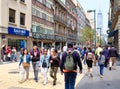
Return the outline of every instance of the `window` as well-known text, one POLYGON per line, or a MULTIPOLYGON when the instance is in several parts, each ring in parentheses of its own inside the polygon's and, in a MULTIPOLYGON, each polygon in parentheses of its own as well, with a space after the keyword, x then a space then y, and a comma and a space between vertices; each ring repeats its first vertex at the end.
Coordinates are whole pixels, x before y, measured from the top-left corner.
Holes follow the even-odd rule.
POLYGON ((15 23, 15 10, 11 9, 9 9, 9 22, 15 23))
POLYGON ((48 2, 46 2, 46 6, 51 9, 51 4, 48 2))
POLYGON ((42 13, 42 18, 46 20, 46 14, 42 13))
POLYGON ((25 25, 25 14, 24 13, 20 13, 20 25, 25 25))
POLYGON ((42 3, 42 0, 37 0, 37 1, 42 3))
POLYGON ((21 2, 25 2, 25 0, 20 0, 21 2))
POLYGON ((45 6, 46 4, 46 0, 42 0, 42 2, 45 6))

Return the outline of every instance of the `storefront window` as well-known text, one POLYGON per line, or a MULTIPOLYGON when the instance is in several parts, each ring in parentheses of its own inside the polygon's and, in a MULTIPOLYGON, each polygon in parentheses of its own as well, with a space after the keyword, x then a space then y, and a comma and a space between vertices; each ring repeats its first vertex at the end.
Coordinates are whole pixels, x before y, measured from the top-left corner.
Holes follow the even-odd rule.
POLYGON ((14 39, 8 39, 8 47, 9 45, 12 49, 12 47, 16 47, 17 51, 20 51, 22 47, 23 48, 26 48, 26 41, 24 40, 16 39, 18 40, 14 39))

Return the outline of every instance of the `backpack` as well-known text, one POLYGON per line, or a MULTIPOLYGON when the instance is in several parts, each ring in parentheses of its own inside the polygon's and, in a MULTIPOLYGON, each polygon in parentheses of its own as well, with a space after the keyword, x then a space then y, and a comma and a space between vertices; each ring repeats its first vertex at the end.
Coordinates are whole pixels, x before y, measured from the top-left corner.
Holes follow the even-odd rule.
POLYGON ((67 55, 65 65, 65 69, 71 71, 74 69, 74 60, 72 54, 73 52, 69 53, 67 53, 67 55))
POLYGON ((93 56, 92 52, 87 52, 86 55, 86 59, 90 60, 91 58, 92 60, 93 56))
POLYGON ((99 59, 99 63, 98 61, 99 65, 104 65, 105 61, 105 56, 100 56, 99 59))

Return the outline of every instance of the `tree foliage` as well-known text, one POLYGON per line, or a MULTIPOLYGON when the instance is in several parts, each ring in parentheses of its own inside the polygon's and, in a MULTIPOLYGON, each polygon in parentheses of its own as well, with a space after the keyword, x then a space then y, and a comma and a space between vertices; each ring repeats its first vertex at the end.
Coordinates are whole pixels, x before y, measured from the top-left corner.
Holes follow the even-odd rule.
POLYGON ((82 34, 80 39, 82 44, 85 45, 86 43, 86 41, 93 42, 94 41, 94 37, 95 31, 89 27, 86 26, 85 29, 82 30, 82 34))

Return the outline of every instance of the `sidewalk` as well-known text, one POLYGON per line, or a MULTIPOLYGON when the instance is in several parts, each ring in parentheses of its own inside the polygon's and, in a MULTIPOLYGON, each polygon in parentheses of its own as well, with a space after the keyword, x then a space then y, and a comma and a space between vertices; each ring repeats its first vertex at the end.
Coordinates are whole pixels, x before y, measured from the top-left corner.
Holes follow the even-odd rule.
MULTIPOLYGON (((57 76, 57 81, 56 86, 53 86, 52 84, 52 80, 53 82, 52 77, 51 79, 48 73, 48 83, 45 85, 43 85, 43 79, 39 71, 39 81, 37 84, 33 79, 33 71, 31 67, 30 70, 30 75, 29 80, 28 80, 21 84, 18 82, 20 79, 20 70, 18 68, 18 62, 16 63, 12 63, 0 65, 0 89, 64 89, 64 75, 61 75, 59 71, 58 73, 57 76)), ((76 84, 77 85, 84 75, 85 74, 79 74, 79 72, 77 77, 76 84)))

